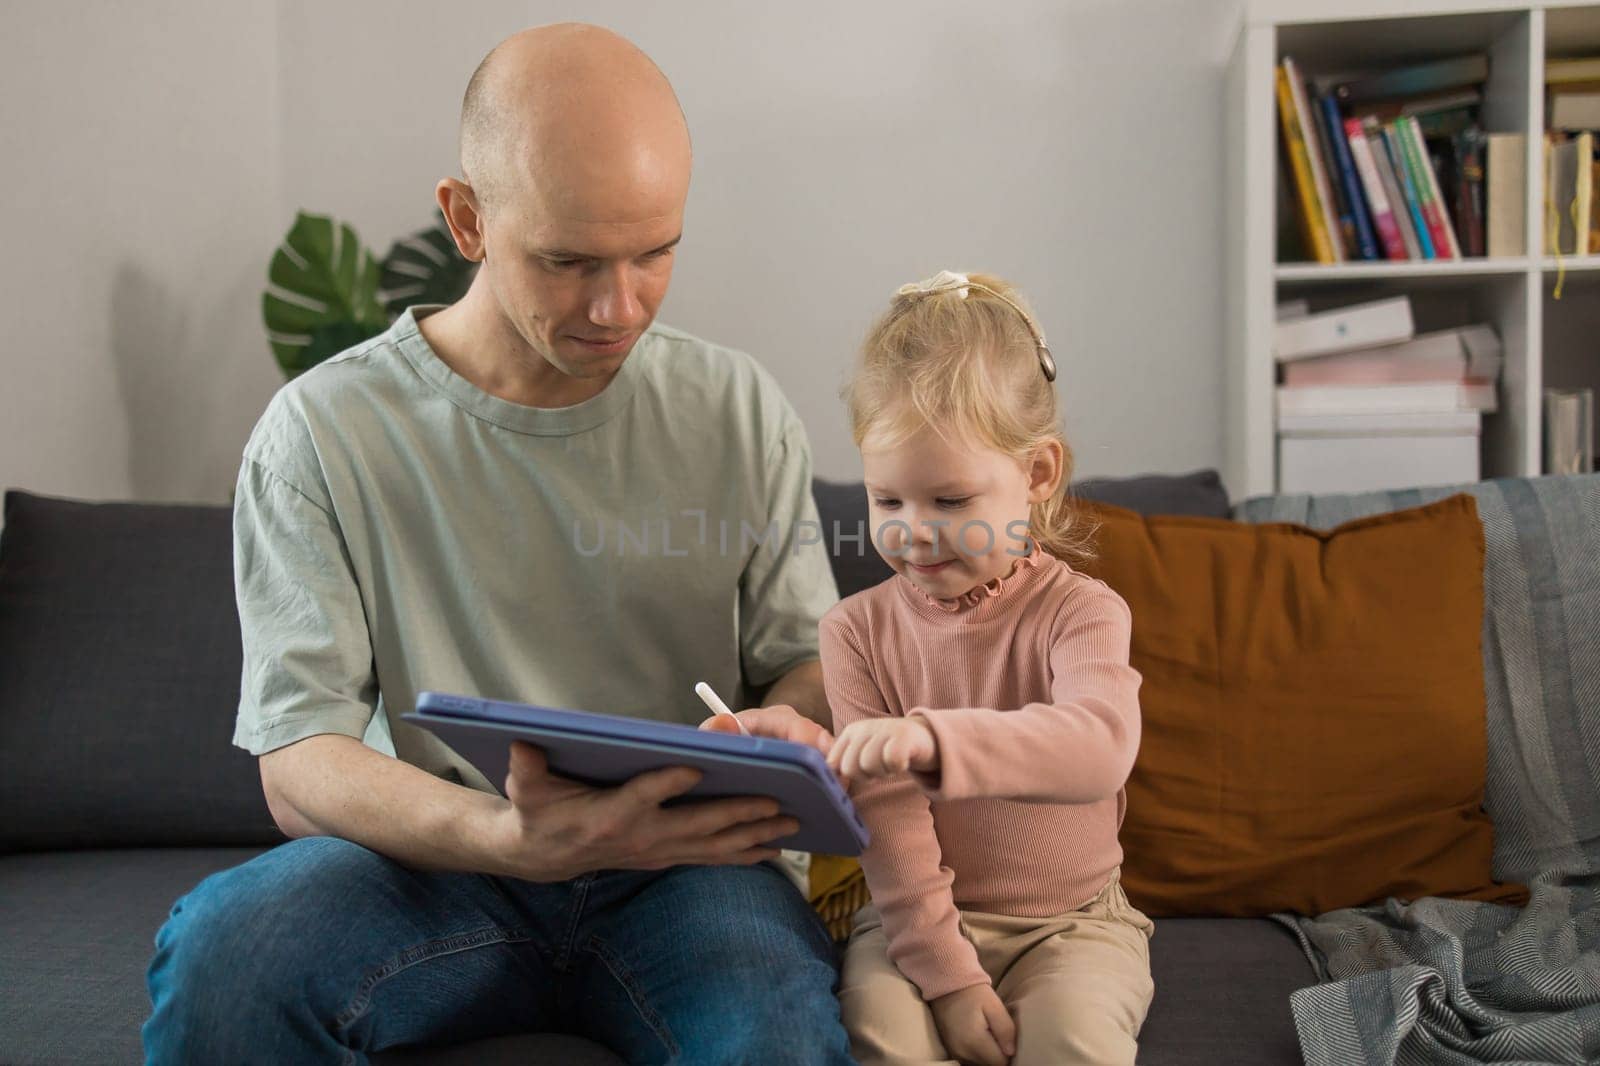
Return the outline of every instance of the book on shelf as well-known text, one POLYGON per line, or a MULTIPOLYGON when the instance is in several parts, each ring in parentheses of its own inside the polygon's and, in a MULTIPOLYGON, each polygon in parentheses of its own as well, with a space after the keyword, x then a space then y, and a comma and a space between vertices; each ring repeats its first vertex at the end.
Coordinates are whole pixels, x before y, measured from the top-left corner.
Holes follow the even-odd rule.
POLYGON ((1312 166, 1306 132, 1291 84, 1288 64, 1280 64, 1276 72, 1276 93, 1284 146, 1293 178, 1299 209, 1297 213, 1306 248, 1319 263, 1338 263, 1331 241, 1334 235, 1327 226, 1312 166))
POLYGON ((1346 259, 1336 207, 1317 133, 1318 121, 1309 107, 1305 82, 1292 58, 1286 56, 1278 68, 1279 84, 1279 104, 1292 165, 1295 173, 1307 241, 1320 263, 1338 263, 1346 259))
POLYGON ((1400 117, 1416 117, 1425 137, 1431 139, 1442 139, 1451 137, 1477 125, 1479 111, 1483 95, 1479 89, 1471 88, 1425 97, 1371 104, 1349 108, 1352 117, 1363 118, 1371 117, 1386 123, 1400 117))
POLYGON ((1590 254, 1600 254, 1600 158, 1592 161, 1589 168, 1591 189, 1590 203, 1589 230, 1587 245, 1590 254))
POLYGON ((1406 437, 1444 433, 1479 433, 1482 427, 1482 412, 1474 408, 1420 412, 1353 412, 1330 414, 1288 414, 1277 419, 1278 434, 1310 437, 1329 436, 1399 436, 1406 437))
POLYGON ((1452 153, 1435 166, 1442 174, 1449 173, 1447 182, 1452 198, 1453 214, 1463 255, 1469 257, 1481 257, 1487 254, 1486 227, 1486 195, 1485 188, 1487 135, 1475 127, 1456 135, 1452 140, 1452 153))
POLYGON ((1591 130, 1600 129, 1600 90, 1586 91, 1574 91, 1552 90, 1549 95, 1547 124, 1550 128, 1562 130, 1591 130))
POLYGON ((1407 155, 1402 144, 1402 133, 1397 124, 1391 123, 1382 127, 1382 137, 1395 173, 1410 223, 1420 249, 1419 259, 1431 260, 1440 257, 1433 240, 1431 227, 1424 216, 1422 194, 1418 186, 1415 173, 1407 161, 1407 155))
MULTIPOLYGON (((1308 80, 1293 58, 1285 55, 1275 71, 1282 146, 1294 197, 1280 202, 1303 237, 1303 251, 1318 263, 1383 260, 1454 259, 1488 252, 1488 184, 1494 180, 1489 141, 1478 122, 1488 64, 1484 55, 1470 55, 1356 78, 1328 77, 1308 80)), ((1294 246, 1280 236, 1280 255, 1294 246)))
POLYGON ((1588 241, 1593 223, 1594 199, 1594 133, 1584 132, 1576 140, 1577 147, 1575 165, 1575 193, 1571 212, 1574 226, 1574 253, 1581 255, 1600 251, 1588 241))
POLYGON ((1572 131, 1600 130, 1600 56, 1547 58, 1545 71, 1546 93, 1546 126, 1551 129, 1572 131))
POLYGON ((1388 121, 1403 115, 1418 116, 1462 110, 1481 105, 1482 93, 1475 85, 1443 92, 1395 100, 1389 100, 1350 107, 1349 111, 1352 117, 1364 118, 1370 115, 1382 121, 1388 121))
POLYGON ((1524 192, 1526 185, 1526 140, 1524 134, 1508 133, 1491 133, 1486 135, 1485 155, 1486 171, 1485 245, 1487 254, 1492 257, 1527 255, 1528 249, 1525 221, 1524 192))
POLYGON ((1409 297, 1402 295, 1275 321, 1273 346, 1275 360, 1285 362, 1410 340, 1416 333, 1409 297))
POLYGON ((1309 235, 1303 232, 1303 213, 1296 207, 1297 185, 1291 168, 1287 146, 1281 136, 1277 138, 1277 170, 1274 195, 1276 216, 1274 227, 1276 233, 1274 261, 1279 263, 1315 261, 1316 257, 1309 244, 1309 235))
POLYGON ((1324 138, 1319 132, 1322 122, 1310 106, 1310 95, 1305 78, 1291 58, 1285 57, 1284 62, 1296 110, 1306 134, 1308 151, 1316 193, 1322 212, 1324 225, 1329 235, 1329 243, 1335 262, 1343 262, 1350 257, 1350 248, 1343 240, 1344 230, 1339 221, 1339 204, 1333 190, 1335 183, 1330 170, 1331 161, 1324 147, 1324 138))
POLYGON ((1491 382, 1424 382, 1418 383, 1363 385, 1279 386, 1276 391, 1277 416, 1352 414, 1420 414, 1466 410, 1492 412, 1497 409, 1496 385, 1491 382))
POLYGON ((1405 158, 1405 165, 1411 173, 1417 188, 1420 209, 1436 252, 1436 257, 1442 259, 1461 259, 1459 246, 1422 133, 1414 116, 1403 116, 1395 121, 1398 140, 1405 158))
POLYGON ((1488 60, 1486 54, 1472 54, 1418 64, 1339 82, 1334 91, 1342 102, 1353 105, 1371 101, 1436 95, 1449 90, 1480 86, 1488 78, 1488 60))
POLYGON ((1544 391, 1544 472, 1548 474, 1576 474, 1594 472, 1595 462, 1594 390, 1590 389, 1567 390, 1550 388, 1544 391))
POLYGON ((1573 83, 1600 82, 1600 56, 1557 58, 1547 58, 1545 66, 1545 80, 1547 85, 1557 85, 1573 83))
POLYGON ((1352 257, 1364 260, 1380 259, 1380 252, 1371 219, 1369 207, 1365 200, 1344 129, 1344 124, 1333 96, 1325 93, 1318 96, 1316 104, 1336 171, 1335 188, 1340 191, 1338 197, 1341 214, 1341 228, 1347 249, 1354 249, 1358 254, 1352 257))
POLYGON ((1412 260, 1423 258, 1417 232, 1388 147, 1388 142, 1381 125, 1376 119, 1362 120, 1362 126, 1366 139, 1371 145, 1376 170, 1384 187, 1405 252, 1405 259, 1412 260))
POLYGON ((1572 137, 1555 130, 1546 134, 1544 149, 1545 175, 1544 219, 1544 254, 1558 256, 1583 255, 1600 250, 1590 245, 1590 235, 1595 195, 1594 134, 1586 131, 1572 137))
POLYGON ((1335 246, 1345 259, 1358 259, 1354 215, 1341 178, 1332 144, 1328 136, 1324 112, 1319 98, 1308 94, 1306 104, 1310 112, 1310 134, 1315 143, 1314 159, 1318 159, 1326 177, 1326 193, 1336 235, 1335 246))
POLYGON ((1432 140, 1441 140, 1448 139, 1470 129, 1479 129, 1477 106, 1472 106, 1449 111, 1410 116, 1416 118, 1425 138, 1432 140))
POLYGON ((1301 298, 1276 302, 1274 310, 1275 320, 1280 322, 1292 319, 1304 318, 1310 314, 1309 300, 1301 298))
POLYGON ((1385 183, 1381 180, 1373 154, 1373 149, 1360 120, 1350 117, 1344 121, 1343 126, 1353 164, 1362 184, 1365 204, 1371 217, 1371 223, 1381 244, 1386 259, 1393 260, 1406 260, 1409 256, 1385 183))
POLYGON ((1499 336, 1491 325, 1481 324, 1417 335, 1408 341, 1285 363, 1282 384, 1287 388, 1330 385, 1376 385, 1433 382, 1493 382, 1499 377, 1504 360, 1499 336))

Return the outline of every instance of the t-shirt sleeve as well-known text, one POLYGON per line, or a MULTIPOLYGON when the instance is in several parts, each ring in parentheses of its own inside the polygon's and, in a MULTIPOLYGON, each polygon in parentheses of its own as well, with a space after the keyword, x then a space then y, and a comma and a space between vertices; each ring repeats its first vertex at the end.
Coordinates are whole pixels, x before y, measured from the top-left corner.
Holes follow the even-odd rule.
POLYGON ((818 626, 823 616, 838 598, 812 490, 812 460, 804 429, 792 411, 786 411, 781 433, 766 457, 765 529, 761 531, 740 582, 740 645, 744 677, 755 688, 767 686, 801 663, 818 659, 818 626))
POLYGON ((243 646, 243 668, 234 744, 258 755, 317 734, 339 734, 361 739, 376 710, 377 690, 371 645, 360 592, 335 517, 284 478, 247 457, 240 470, 234 505, 234 554, 236 595, 243 646))

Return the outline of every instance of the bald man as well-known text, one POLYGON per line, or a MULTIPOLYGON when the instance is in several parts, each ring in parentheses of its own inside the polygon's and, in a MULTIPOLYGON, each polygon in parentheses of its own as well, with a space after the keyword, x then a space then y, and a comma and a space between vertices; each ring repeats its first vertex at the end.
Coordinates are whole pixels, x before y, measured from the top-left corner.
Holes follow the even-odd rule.
POLYGON ((766 798, 663 807, 693 785, 693 772, 667 769, 601 790, 551 776, 536 748, 516 746, 504 794, 435 737, 400 720, 424 687, 689 723, 703 720, 692 687, 700 679, 741 700, 752 731, 827 746, 816 624, 836 597, 826 557, 804 525, 815 521, 806 435, 770 376, 748 357, 653 322, 673 272, 690 172, 689 134, 669 83, 641 51, 607 31, 569 24, 526 31, 497 46, 472 77, 462 111, 462 177, 440 181, 436 196, 462 254, 482 264, 468 293, 452 307, 413 307, 385 333, 331 359, 279 391, 247 444, 235 501, 236 572, 245 666, 234 742, 256 754, 271 813, 291 842, 206 880, 177 903, 157 939, 144 1041, 151 1063, 354 1063, 381 1049, 522 1032, 572 1031, 602 1042, 632 1063, 847 1063, 837 1004, 834 949, 805 900, 772 864, 772 842, 796 828, 766 798))

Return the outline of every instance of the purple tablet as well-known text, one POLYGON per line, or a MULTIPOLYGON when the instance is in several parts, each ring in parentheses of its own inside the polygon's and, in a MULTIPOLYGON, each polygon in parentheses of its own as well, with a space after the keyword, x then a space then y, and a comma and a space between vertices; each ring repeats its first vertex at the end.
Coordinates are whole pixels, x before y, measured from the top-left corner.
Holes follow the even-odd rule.
POLYGON ((868 832, 822 754, 809 746, 775 739, 709 732, 678 724, 426 692, 419 694, 415 710, 400 717, 431 731, 500 787, 508 775, 510 741, 523 740, 542 748, 553 773, 598 786, 618 785, 641 773, 671 766, 689 766, 705 775, 687 797, 765 796, 777 799, 783 812, 801 823, 797 834, 774 841, 770 846, 837 855, 858 855, 868 842, 868 832))

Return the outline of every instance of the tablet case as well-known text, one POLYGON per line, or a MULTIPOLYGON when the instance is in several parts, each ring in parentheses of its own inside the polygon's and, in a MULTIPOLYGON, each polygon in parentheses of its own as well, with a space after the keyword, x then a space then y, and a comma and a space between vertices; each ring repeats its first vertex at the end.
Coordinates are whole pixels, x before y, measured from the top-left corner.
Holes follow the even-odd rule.
POLYGON ((868 831, 820 752, 806 745, 769 738, 717 733, 677 724, 422 691, 414 711, 400 717, 428 729, 499 786, 508 777, 510 741, 522 739, 543 749, 552 773, 597 786, 617 785, 643 772, 671 766, 690 766, 703 772, 703 778, 684 800, 739 796, 769 796, 779 801, 782 813, 799 819, 799 832, 772 842, 773 847, 840 855, 858 855, 869 841, 868 831))

